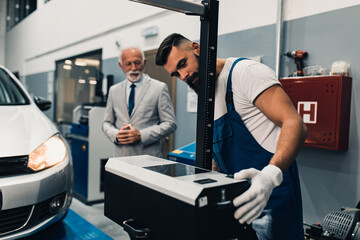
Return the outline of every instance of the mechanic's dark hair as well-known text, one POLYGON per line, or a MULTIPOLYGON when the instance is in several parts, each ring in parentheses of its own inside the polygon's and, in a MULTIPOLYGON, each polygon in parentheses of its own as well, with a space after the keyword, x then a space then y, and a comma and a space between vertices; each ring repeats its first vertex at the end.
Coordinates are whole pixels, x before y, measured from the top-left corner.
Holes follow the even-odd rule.
POLYGON ((167 63, 168 57, 170 53, 173 46, 177 47, 185 42, 191 42, 190 40, 180 34, 176 33, 174 33, 170 35, 163 40, 158 49, 156 56, 156 65, 161 66, 165 65, 167 63))

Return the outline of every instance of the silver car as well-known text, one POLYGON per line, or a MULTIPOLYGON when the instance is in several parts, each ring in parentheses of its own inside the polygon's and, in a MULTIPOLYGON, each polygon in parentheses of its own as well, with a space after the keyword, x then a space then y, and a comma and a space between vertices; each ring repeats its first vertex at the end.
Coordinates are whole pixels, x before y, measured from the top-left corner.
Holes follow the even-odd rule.
POLYGON ((72 198, 72 162, 69 147, 55 126, 44 114, 41 110, 48 110, 52 103, 38 97, 32 98, 16 77, 4 67, 0 65, 0 239, 15 239, 30 235, 64 218, 69 208, 72 198))

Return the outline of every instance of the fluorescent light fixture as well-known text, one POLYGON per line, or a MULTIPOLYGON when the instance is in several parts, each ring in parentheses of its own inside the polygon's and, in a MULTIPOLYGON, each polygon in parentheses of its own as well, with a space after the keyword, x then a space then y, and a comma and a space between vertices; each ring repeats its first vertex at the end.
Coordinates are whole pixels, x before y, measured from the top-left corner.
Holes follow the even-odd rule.
POLYGON ((69 65, 63 65, 63 69, 67 70, 71 70, 73 68, 69 65))
POLYGON ((98 84, 97 83, 97 81, 95 80, 89 80, 89 84, 94 85, 98 84))
POLYGON ((90 66, 99 67, 100 65, 100 61, 96 59, 80 58, 76 58, 75 61, 75 65, 80 66, 90 66))
POLYGON ((72 63, 72 61, 68 59, 66 61, 65 59, 65 64, 71 65, 72 63))
POLYGON ((75 61, 75 65, 80 66, 87 66, 87 65, 84 61, 76 59, 75 61))

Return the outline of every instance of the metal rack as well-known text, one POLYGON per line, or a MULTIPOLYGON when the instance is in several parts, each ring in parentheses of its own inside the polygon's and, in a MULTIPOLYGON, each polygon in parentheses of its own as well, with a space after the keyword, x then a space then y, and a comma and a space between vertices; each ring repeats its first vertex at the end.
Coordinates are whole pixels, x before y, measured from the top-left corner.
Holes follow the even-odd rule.
POLYGON ((216 70, 217 48, 218 26, 218 14, 219 4, 217 0, 206 0, 202 1, 202 4, 194 3, 181 0, 129 0, 136 2, 162 8, 182 13, 193 16, 199 16, 201 23, 200 41, 199 80, 198 103, 196 141, 196 155, 195 166, 211 170, 212 162, 213 127, 214 117, 214 102, 215 88, 216 70))

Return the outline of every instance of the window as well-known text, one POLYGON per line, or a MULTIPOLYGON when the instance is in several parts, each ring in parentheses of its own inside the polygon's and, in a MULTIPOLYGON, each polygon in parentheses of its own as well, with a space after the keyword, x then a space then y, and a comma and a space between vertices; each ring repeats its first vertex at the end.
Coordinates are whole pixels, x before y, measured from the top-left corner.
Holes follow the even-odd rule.
POLYGON ((99 103, 103 102, 102 89, 102 81, 103 77, 101 71, 101 60, 102 50, 97 50, 95 51, 77 56, 70 57, 56 62, 56 76, 55 80, 56 94, 56 100, 55 121, 58 123, 73 123, 73 112, 74 108, 85 103, 99 103))
POLYGON ((32 12, 36 10, 37 6, 37 0, 7 0, 7 12, 6 25, 6 29, 9 30, 22 20, 32 13, 32 12))
POLYGON ((28 99, 22 90, 6 72, 0 68, 0 105, 21 105, 28 104, 30 103, 28 99))

